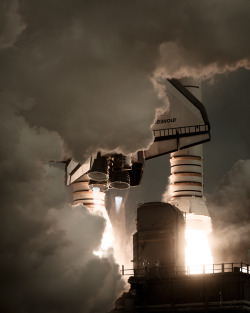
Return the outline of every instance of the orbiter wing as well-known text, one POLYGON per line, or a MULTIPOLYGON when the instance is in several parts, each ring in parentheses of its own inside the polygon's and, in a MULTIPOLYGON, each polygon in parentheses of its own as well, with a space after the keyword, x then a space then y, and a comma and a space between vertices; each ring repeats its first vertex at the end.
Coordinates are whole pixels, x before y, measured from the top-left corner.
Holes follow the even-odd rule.
POLYGON ((170 104, 170 110, 157 117, 156 121, 152 128, 155 137, 154 142, 149 149, 145 151, 145 158, 148 159, 173 152, 182 149, 209 141, 210 139, 210 126, 206 111, 202 103, 186 88, 177 80, 173 79, 168 79, 166 82, 166 89, 170 104))

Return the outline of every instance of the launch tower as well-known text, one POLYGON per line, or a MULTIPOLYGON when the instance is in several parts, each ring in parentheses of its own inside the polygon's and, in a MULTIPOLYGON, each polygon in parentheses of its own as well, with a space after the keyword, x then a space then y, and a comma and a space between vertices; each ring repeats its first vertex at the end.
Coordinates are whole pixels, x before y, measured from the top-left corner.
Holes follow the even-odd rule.
POLYGON ((250 265, 242 263, 236 263, 214 264, 210 273, 206 273, 205 268, 202 274, 191 274, 185 265, 182 253, 184 242, 184 221, 182 213, 175 207, 167 203, 155 202, 139 205, 137 209, 137 231, 134 235, 133 239, 134 243, 134 269, 129 271, 123 271, 125 275, 129 275, 130 290, 122 295, 115 303, 115 308, 109 313, 157 313, 194 312, 198 313, 213 312, 224 312, 228 313, 243 312, 250 312, 250 265))

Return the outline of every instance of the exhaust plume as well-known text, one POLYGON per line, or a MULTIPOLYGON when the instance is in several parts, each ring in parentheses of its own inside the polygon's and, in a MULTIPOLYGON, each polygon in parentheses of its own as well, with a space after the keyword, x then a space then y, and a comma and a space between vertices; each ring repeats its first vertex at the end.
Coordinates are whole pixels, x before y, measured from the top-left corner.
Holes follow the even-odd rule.
POLYGON ((250 221, 250 209, 249 205, 250 201, 250 160, 239 160, 224 177, 212 195, 208 199, 208 205, 212 219, 213 225, 213 247, 215 259, 216 262, 230 262, 241 261, 246 263, 250 261, 248 254, 250 247, 249 243, 250 229, 249 225, 250 221))

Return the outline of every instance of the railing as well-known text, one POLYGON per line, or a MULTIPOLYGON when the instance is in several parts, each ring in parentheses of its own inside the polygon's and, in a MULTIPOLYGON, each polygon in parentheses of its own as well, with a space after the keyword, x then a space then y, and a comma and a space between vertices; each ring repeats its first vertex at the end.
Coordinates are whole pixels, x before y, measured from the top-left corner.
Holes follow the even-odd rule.
POLYGON ((222 273, 235 272, 239 273, 240 272, 250 274, 250 265, 245 263, 239 262, 241 263, 225 263, 217 264, 203 265, 181 266, 166 266, 152 267, 148 267, 137 269, 125 269, 123 265, 120 273, 124 276, 144 277, 148 278, 152 278, 172 276, 194 275, 197 274, 211 274, 222 273))
POLYGON ((193 126, 189 126, 172 128, 154 130, 154 136, 158 138, 160 137, 164 137, 175 136, 178 134, 178 136, 186 135, 190 134, 208 132, 209 130, 209 126, 207 125, 197 125, 193 126))

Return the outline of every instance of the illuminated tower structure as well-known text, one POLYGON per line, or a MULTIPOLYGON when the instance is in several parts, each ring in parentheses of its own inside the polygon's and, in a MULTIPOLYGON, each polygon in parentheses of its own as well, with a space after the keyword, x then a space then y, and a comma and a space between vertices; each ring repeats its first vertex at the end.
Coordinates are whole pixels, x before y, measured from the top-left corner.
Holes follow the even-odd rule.
MULTIPOLYGON (((168 203, 159 202, 143 203, 137 207, 137 231, 133 237, 134 248, 133 259, 136 268, 128 274, 131 275, 128 280, 130 287, 129 291, 124 293, 116 302, 114 309, 109 313, 169 313, 192 312, 200 313, 211 312, 225 312, 229 313, 242 312, 250 312, 250 265, 242 263, 229 263, 215 264, 212 268, 212 272, 207 273, 205 270, 199 274, 192 275, 185 266, 181 266, 183 246, 185 244, 183 234, 185 226, 183 215, 180 210, 168 203)), ((122 270, 123 274, 127 274, 129 272, 122 270)))

